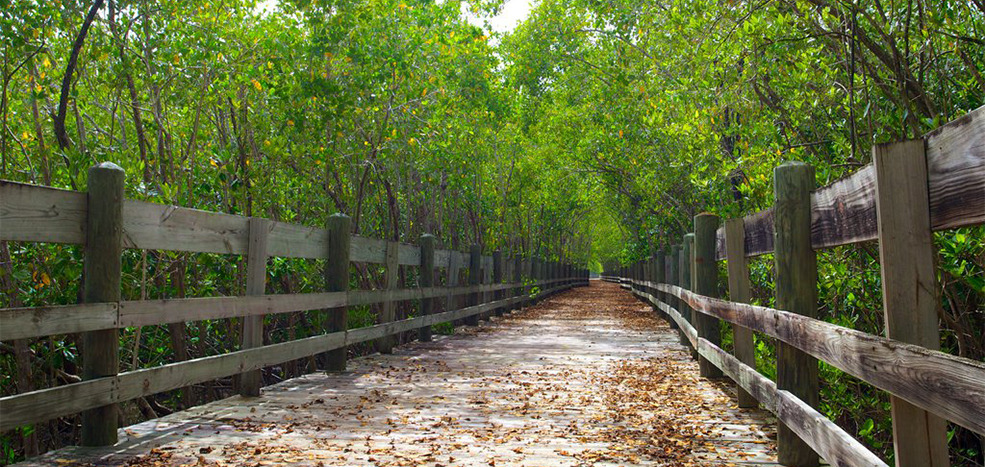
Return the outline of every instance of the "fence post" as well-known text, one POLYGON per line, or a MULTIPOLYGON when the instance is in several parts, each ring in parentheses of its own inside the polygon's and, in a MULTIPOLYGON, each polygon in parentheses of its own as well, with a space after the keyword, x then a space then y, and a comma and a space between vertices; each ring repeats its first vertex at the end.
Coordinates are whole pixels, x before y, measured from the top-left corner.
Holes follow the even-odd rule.
MULTIPOLYGON (((645 268, 643 261, 638 261, 632 264, 630 275, 630 279, 636 281, 640 280, 645 279, 643 272, 645 268)), ((638 290, 639 286, 638 284, 631 282, 631 290, 638 290)))
MULTIPOLYGON (((489 265, 487 265, 486 256, 480 254, 480 265, 479 286, 491 284, 491 273, 489 265)), ((480 292, 477 304, 481 305, 490 302, 490 296, 489 292, 480 292)), ((480 322, 483 321, 488 320, 492 311, 488 310, 478 314, 478 318, 480 322)), ((492 262, 490 257, 489 263, 492 262)))
MULTIPOLYGON (((469 272, 469 286, 476 288, 480 285, 482 272, 481 269, 481 247, 478 245, 472 245, 470 249, 469 272)), ((467 306, 478 306, 480 294, 476 290, 468 294, 469 299, 467 306)), ((479 315, 473 314, 465 318, 465 324, 469 326, 477 326, 479 323, 479 315)))
POLYGON ((544 278, 548 283, 546 287, 551 290, 544 298, 551 297, 549 296, 554 295, 554 261, 549 261, 545 263, 547 267, 544 268, 544 278))
MULTIPOLYGON (((425 234, 419 239, 421 255, 419 274, 419 288, 432 288, 434 285, 434 262, 436 239, 433 235, 425 234)), ((434 298, 423 298, 420 302, 420 315, 425 316, 433 313, 434 302, 434 298)), ((418 340, 422 342, 427 342, 432 340, 432 328, 429 324, 418 329, 418 340)))
MULTIPOLYGON (((791 161, 778 166, 774 171, 775 205, 774 209, 776 282, 776 308, 811 317, 816 317, 816 297, 817 277, 816 254, 811 245, 811 207, 810 194, 815 186, 814 170, 811 166, 802 162, 791 161)), ((819 396, 818 373, 818 364, 816 359, 786 343, 777 342, 777 389, 788 391, 813 407, 818 407, 819 396)), ((782 465, 804 467, 818 466, 819 456, 781 421, 778 432, 778 460, 782 465)))
MULTIPOLYGON (((667 284, 675 286, 679 284, 679 265, 678 260, 680 245, 672 245, 669 250, 666 257, 665 263, 667 267, 666 279, 665 281, 667 284)), ((667 304, 675 309, 680 310, 679 300, 669 293, 665 295, 667 304)), ((668 315, 668 321, 673 329, 680 329, 675 320, 668 315)))
MULTIPOLYGON (((872 151, 876 177, 876 201, 886 337, 938 351, 940 343, 937 309, 939 302, 934 261, 935 255, 929 212, 929 201, 925 147, 923 139, 875 146, 872 151)), ((890 394, 896 466, 901 467, 943 467, 949 465, 945 420, 890 394)))
MULTIPOLYGON (((504 259, 501 250, 496 250, 493 254, 493 283, 497 285, 497 286, 502 285, 504 274, 504 259)), ((499 290, 493 293, 494 299, 498 301, 504 299, 504 291, 499 290)), ((505 307, 500 306, 500 307, 495 308, 494 312, 496 316, 502 316, 506 311, 505 307)))
POLYGON ((543 298, 548 298, 553 292, 553 283, 549 283, 553 280, 553 261, 542 261, 541 265, 542 275, 543 280, 548 282, 544 287, 552 291, 543 298))
MULTIPOLYGON (((521 284, 523 280, 523 261, 521 255, 518 254, 514 259, 513 282, 516 284, 521 284)), ((523 287, 517 287, 513 289, 513 296, 516 298, 520 297, 523 293, 523 287)), ((523 300, 517 300, 510 308, 514 310, 520 310, 524 302, 523 300)))
MULTIPOLYGON (((680 263, 680 287, 690 291, 692 282, 691 267, 693 260, 693 254, 694 234, 690 233, 683 236, 682 246, 679 259, 680 263)), ((693 313, 688 303, 682 300, 680 310, 685 320, 693 326, 693 313)), ((692 357, 696 359, 697 354, 686 334, 682 331, 680 337, 680 344, 691 347, 692 357)))
MULTIPOLYGON (((745 254, 744 244, 745 236, 744 222, 742 218, 726 220, 725 224, 727 271, 730 302, 751 303, 751 287, 748 264, 745 254)), ((734 354, 738 360, 752 368, 756 368, 753 332, 749 329, 733 323, 733 342, 734 354)), ((740 386, 737 389, 738 407, 743 408, 758 407, 758 400, 740 386)))
MULTIPOLYGON (((125 173, 119 166, 109 162, 104 162, 88 169, 88 211, 86 219, 87 229, 84 262, 83 298, 85 303, 118 302, 121 296, 122 220, 125 173)), ((83 364, 83 379, 88 380, 117 375, 119 371, 119 333, 117 329, 83 332, 82 360, 83 364)), ((82 415, 81 444, 85 446, 107 446, 117 443, 118 416, 116 403, 84 411, 82 415)))
MULTIPOLYGON (((265 293, 267 254, 267 240, 270 220, 252 217, 249 220, 249 238, 247 262, 246 295, 261 295, 265 293)), ((259 347, 263 346, 263 314, 243 317, 243 333, 241 339, 241 348, 246 349, 259 347)), ((262 383, 261 369, 243 372, 239 377, 239 394, 243 396, 254 397, 260 396, 262 383)))
MULTIPOLYGON (((327 251, 328 257, 323 271, 326 292, 346 292, 349 288, 350 273, 351 219, 348 215, 337 213, 329 217, 326 224, 327 230, 327 251)), ((323 326, 326 333, 343 332, 347 330, 347 307, 343 306, 326 310, 327 315, 323 326)), ((325 352, 322 357, 324 370, 331 372, 340 372, 345 371, 347 363, 347 345, 343 347, 325 352)))
MULTIPOLYGON (((716 232, 719 225, 719 217, 709 213, 702 213, 694 217, 694 231, 695 237, 693 249, 692 284, 695 293, 717 299, 718 291, 717 282, 718 274, 716 258, 716 232)), ((718 319, 701 313, 694 313, 693 320, 698 336, 707 340, 713 344, 720 347, 720 325, 718 319)), ((723 375, 721 371, 704 357, 699 355, 699 370, 700 376, 708 378, 721 378, 723 375)))
MULTIPOLYGON (((458 309, 461 302, 460 295, 453 289, 459 286, 460 271, 462 260, 462 256, 460 252, 452 250, 449 255, 449 264, 447 270, 445 285, 449 290, 445 303, 445 308, 449 311, 458 309)), ((452 322, 455 324, 459 321, 457 320, 452 322)))
MULTIPOLYGON (((398 258, 399 246, 399 242, 395 241, 386 241, 384 280, 384 289, 388 291, 394 290, 398 287, 399 267, 398 258)), ((396 302, 387 299, 383 304, 383 308, 379 320, 380 324, 392 322, 395 320, 395 314, 396 302)), ((381 337, 378 341, 378 351, 383 354, 391 354, 397 338, 396 334, 381 337)))
MULTIPOLYGON (((533 284, 536 284, 540 279, 540 265, 539 258, 533 256, 530 260, 530 278, 533 284)), ((542 291, 543 287, 539 285, 531 285, 529 292, 532 296, 534 288, 542 291)), ((539 300, 536 298, 531 298, 530 301, 531 305, 535 305, 539 300)))

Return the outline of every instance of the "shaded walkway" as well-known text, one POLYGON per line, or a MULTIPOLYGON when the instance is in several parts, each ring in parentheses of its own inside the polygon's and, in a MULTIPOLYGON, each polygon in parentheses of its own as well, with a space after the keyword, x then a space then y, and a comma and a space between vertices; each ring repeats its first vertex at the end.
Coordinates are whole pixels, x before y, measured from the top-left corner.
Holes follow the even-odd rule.
POLYGON ((392 355, 375 355, 350 361, 350 371, 340 375, 313 374, 267 387, 259 400, 234 397, 126 428, 122 443, 111 449, 68 448, 49 454, 31 465, 241 465, 431 465, 533 466, 576 465, 761 465, 773 463, 774 426, 763 411, 737 408, 728 386, 698 379, 697 365, 677 342, 677 334, 619 286, 592 280, 591 286, 561 293, 536 306, 429 343, 415 343, 399 349, 392 355))

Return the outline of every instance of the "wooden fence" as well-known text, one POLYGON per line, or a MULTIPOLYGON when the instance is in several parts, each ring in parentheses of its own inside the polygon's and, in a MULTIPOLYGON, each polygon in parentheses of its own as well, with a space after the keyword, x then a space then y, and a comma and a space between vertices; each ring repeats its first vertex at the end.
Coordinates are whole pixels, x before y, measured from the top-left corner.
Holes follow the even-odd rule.
POLYGON ((259 396, 261 368, 309 356, 325 354, 328 370, 344 370, 347 345, 376 340, 384 353, 393 348, 395 335, 417 330, 419 340, 431 340, 431 325, 458 320, 474 326, 482 318, 528 305, 560 290, 587 284, 588 270, 537 258, 506 258, 499 251, 484 257, 476 244, 468 254, 436 248, 437 239, 425 234, 417 246, 350 235, 350 219, 342 215, 330 216, 324 228, 307 226, 124 199, 124 171, 108 162, 89 169, 87 193, 0 181, 0 240, 78 244, 85 246, 83 303, 74 305, 0 309, 0 341, 26 339, 59 334, 82 333, 83 381, 0 398, 0 431, 81 412, 83 445, 108 445, 117 442, 116 403, 238 374, 241 395, 259 396), (120 299, 122 249, 162 250, 247 256, 246 296, 236 296, 127 301, 120 299), (119 332, 121 328, 225 318, 243 318, 242 350, 119 374, 119 332), (266 265, 270 257, 325 259, 326 293, 265 295, 266 265), (263 315, 308 310, 329 310, 321 335, 263 346, 263 315), (349 290, 350 262, 384 264, 384 288, 377 290, 349 290), (378 325, 348 329, 346 307, 382 303, 378 325), (397 272, 401 266, 418 267, 418 288, 397 289, 397 272), (395 320, 395 303, 408 300, 420 300, 418 317, 395 320), (434 313, 435 299, 445 298, 447 312, 434 313), (446 269, 446 285, 438 287, 436 269, 446 269), (458 285, 459 274, 468 269, 469 285, 458 285), (454 309, 464 295, 466 306, 454 309))
POLYGON ((817 410, 819 399, 818 360, 824 361, 891 394, 895 455, 897 466, 949 466, 945 419, 985 435, 985 363, 940 353, 933 231, 985 224, 985 106, 917 140, 874 147, 872 163, 851 176, 815 190, 813 169, 804 163, 785 163, 774 170, 775 207, 720 225, 717 215, 701 214, 694 218, 694 232, 684 236, 682 244, 656 250, 654 257, 603 273, 603 279, 620 282, 658 310, 681 332, 682 342, 693 347, 703 377, 726 375, 737 383, 739 406, 749 407, 761 404, 779 417, 778 460, 782 465, 817 466, 819 454, 833 466, 886 466, 884 462, 817 410), (886 337, 867 334, 816 319, 816 250, 877 239, 880 252, 886 337), (772 252, 775 263, 776 309, 746 304, 751 300, 748 258, 772 252), (778 339, 775 383, 756 371, 753 331, 778 339), (727 260, 729 302, 719 299, 717 260, 727 260), (734 355, 721 350, 719 319, 732 323, 734 355))

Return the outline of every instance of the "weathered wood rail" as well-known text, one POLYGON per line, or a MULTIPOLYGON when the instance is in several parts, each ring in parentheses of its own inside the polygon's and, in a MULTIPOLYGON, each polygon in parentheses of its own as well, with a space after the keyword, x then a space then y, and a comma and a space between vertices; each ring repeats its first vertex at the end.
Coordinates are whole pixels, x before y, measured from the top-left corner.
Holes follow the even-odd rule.
POLYGON ((778 438, 778 460, 782 465, 817 466, 818 454, 834 466, 886 466, 883 461, 818 411, 818 359, 828 363, 891 394, 895 455, 897 466, 949 466, 945 419, 985 435, 985 363, 940 353, 933 231, 985 224, 985 106, 917 140, 874 147, 872 164, 844 179, 815 190, 813 170, 805 164, 787 163, 774 170, 776 203, 771 209, 727 222, 722 227, 717 216, 704 213, 694 218, 694 233, 685 235, 681 244, 658 249, 651 258, 605 272, 602 279, 621 283, 680 328, 683 342, 693 347, 704 377, 728 376, 738 384, 740 406, 759 403, 776 414, 781 422, 778 438), (874 336, 816 319, 816 250, 866 241, 879 241, 886 336, 874 336), (751 299, 748 258, 765 254, 774 254, 777 309, 747 304, 751 299), (770 380, 756 370, 753 331, 777 338, 777 381, 770 380), (721 349, 719 319, 732 323, 734 356, 721 349), (718 298, 718 260, 727 260, 729 302, 718 298))
POLYGON ((393 336, 417 329, 420 340, 431 340, 431 325, 464 319, 467 324, 477 324, 479 319, 528 305, 556 292, 588 283, 588 271, 569 264, 537 258, 506 258, 500 251, 484 257, 478 244, 467 253, 435 248, 437 239, 425 234, 419 246, 351 235, 347 216, 330 216, 326 229, 124 199, 123 170, 106 162, 90 169, 88 193, 0 181, 0 240, 85 245, 86 304, 0 309, 0 341, 82 332, 84 381, 0 398, 0 431, 82 412, 82 445, 111 445, 117 441, 116 403, 238 374, 241 395, 260 395, 260 368, 314 355, 327 354, 329 370, 344 370, 347 345, 376 340, 384 353, 393 348, 393 336), (124 249, 162 250, 247 256, 246 296, 233 296, 131 301, 120 299, 121 257, 124 249), (121 328, 226 318, 243 318, 241 350, 119 374, 118 332, 121 328), (271 257, 325 259, 326 292, 283 295, 265 295, 266 262, 271 257), (329 310, 320 335, 263 346, 263 315, 309 310, 329 310), (350 262, 384 264, 384 288, 376 290, 348 290, 350 262), (383 303, 377 325, 349 329, 346 322, 347 307, 383 303), (419 299, 419 316, 400 320, 394 318, 394 303, 419 299), (398 267, 418 267, 418 287, 397 289, 398 267), (435 270, 446 269, 445 285, 437 286, 435 270), (434 313, 434 300, 446 299, 445 312, 434 313), (469 285, 458 286, 459 274, 468 269, 469 285))

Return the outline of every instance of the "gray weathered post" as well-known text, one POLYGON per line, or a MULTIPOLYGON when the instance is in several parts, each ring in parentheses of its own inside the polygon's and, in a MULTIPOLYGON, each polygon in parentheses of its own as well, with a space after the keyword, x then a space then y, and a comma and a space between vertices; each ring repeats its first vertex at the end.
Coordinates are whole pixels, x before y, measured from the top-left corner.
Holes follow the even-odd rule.
MULTIPOLYGON (((393 241, 387 241, 386 245, 384 279, 384 289, 388 291, 394 290, 398 287, 399 267, 398 258, 399 246, 399 242, 393 241)), ((391 300, 383 301, 383 307, 379 322, 380 324, 393 322, 395 319, 395 313, 396 303, 391 300)), ((380 338, 377 346, 379 353, 388 354, 392 353, 394 347, 397 339, 397 335, 388 335, 380 338)))
MULTIPOLYGON (((656 259, 656 263, 654 267, 654 273, 656 277, 655 283, 660 284, 665 284, 668 282, 667 277, 667 257, 665 247, 660 247, 652 254, 656 259)), ((669 315, 662 310, 658 309, 656 314, 665 320, 671 327, 675 329, 676 325, 669 315)), ((663 293, 653 289, 654 296, 663 303, 670 304, 669 295, 663 293)))
MULTIPOLYGON (((695 293, 718 299, 716 249, 716 232, 719 225, 719 217, 709 213, 702 213, 694 217, 694 227, 695 235, 693 251, 694 260, 692 266, 692 284, 695 293)), ((692 319, 698 336, 717 346, 721 347, 720 336, 720 325, 717 318, 700 313, 694 313, 692 319)), ((721 370, 715 366, 711 362, 699 355, 699 372, 701 376, 709 378, 719 378, 723 376, 721 370)))
MULTIPOLYGON (((483 257, 481 262, 482 268, 481 285, 488 285, 492 284, 493 268, 493 261, 492 257, 483 257)), ((485 304, 493 301, 494 294, 491 292, 484 292, 480 294, 480 303, 485 304)), ((493 310, 486 310, 479 314, 480 320, 489 320, 493 313, 493 310)))
MULTIPOLYGON (((934 261, 936 255, 930 221, 927 166, 924 140, 915 140, 873 147, 873 161, 876 173, 876 199, 886 337, 938 351, 940 343, 937 309, 939 301, 934 261)), ((949 465, 946 420, 915 406, 899 397, 890 394, 896 466, 901 467, 943 467, 949 465)))
MULTIPOLYGON (((816 317, 816 297, 817 277, 816 254, 811 245, 811 205, 810 194, 815 186, 814 171, 810 165, 800 162, 787 162, 774 169, 775 208, 774 206, 776 285, 776 308, 811 317, 816 317)), ((817 359, 788 344, 777 341, 777 389, 788 391, 813 407, 818 407, 819 393, 817 359)), ((817 466, 819 461, 817 454, 789 428, 781 422, 778 431, 778 462, 786 466, 808 467, 817 466)))
MULTIPOLYGON (((500 286, 503 282, 505 264, 503 255, 501 250, 496 250, 493 254, 493 284, 500 286)), ((494 299, 498 301, 505 299, 505 293, 501 290, 494 293, 494 299)), ((495 308, 495 316, 502 316, 506 310, 503 306, 495 308)))
POLYGON ((549 282, 546 286, 550 291, 545 298, 553 295, 555 285, 553 281, 555 277, 555 265, 554 261, 547 261, 545 269, 545 280, 549 282))
MULTIPOLYGON (((532 257, 530 261, 531 261, 531 281, 535 284, 541 280, 541 265, 539 257, 532 257)), ((530 289, 530 293, 533 294, 534 287, 539 290, 543 290, 543 285, 532 285, 530 289)), ((540 300, 535 297, 530 299, 531 305, 536 305, 540 300)))
MULTIPOLYGON (((726 248, 728 275, 729 298, 731 302, 751 303, 751 287, 748 264, 745 254, 745 235, 744 222, 742 218, 727 220, 725 224, 726 248)), ((737 359, 752 368, 756 368, 753 332, 749 329, 733 323, 733 343, 734 353, 737 359)), ((758 401, 754 397, 740 386, 737 389, 738 406, 743 408, 758 407, 758 401)))
POLYGON ((452 250, 449 255, 449 263, 446 278, 446 287, 450 290, 446 298, 445 306, 447 310, 454 310, 459 309, 462 300, 460 295, 452 290, 459 286, 459 279, 462 260, 462 253, 452 250))
MULTIPOLYGON (((429 234, 423 234, 419 241, 420 245, 421 257, 419 273, 419 286, 422 288, 430 288, 434 287, 434 273, 435 271, 434 262, 436 242, 437 238, 429 234)), ((420 303, 420 312, 421 316, 426 316, 433 313, 434 303, 434 298, 423 298, 420 303)), ((432 340, 432 328, 429 324, 418 329, 418 340, 422 342, 427 342, 432 340)))
MULTIPOLYGON (((551 280, 555 281, 559 280, 561 276, 560 271, 560 262, 556 261, 551 261, 551 280)), ((555 282, 557 283, 552 284, 552 288, 556 288, 562 285, 560 282, 555 282)))
MULTIPOLYGON (((349 288, 350 271, 351 219, 348 215, 337 213, 329 217, 326 224, 327 230, 327 259, 324 269, 325 292, 346 292, 349 288)), ((327 315, 323 326, 326 333, 342 332, 347 330, 347 322, 348 308, 344 306, 326 310, 327 315)), ((323 353, 323 368, 330 372, 340 372, 346 370, 347 358, 347 346, 323 353)))
MULTIPOLYGON (((84 270, 83 298, 85 303, 119 302, 121 294, 122 219, 125 172, 118 166, 108 161, 89 168, 88 175, 87 200, 88 204, 84 270)), ((83 332, 83 379, 88 380, 117 375, 119 370, 119 334, 117 329, 83 332)), ((85 446, 107 446, 117 443, 118 416, 116 403, 84 411, 82 417, 81 444, 85 446)))
MULTIPOLYGON (((679 265, 678 260, 680 245, 672 245, 667 252, 665 261, 667 268, 667 272, 665 276, 665 282, 670 285, 679 285, 679 265)), ((680 311, 680 306, 679 301, 673 294, 665 294, 666 302, 668 305, 680 311)), ((671 325, 671 329, 679 329, 678 325, 674 319, 668 316, 668 321, 671 325)))
MULTIPOLYGON (((515 284, 521 284, 523 280, 523 261, 521 256, 518 254, 513 260, 514 262, 513 275, 512 279, 515 284)), ((513 289, 513 294, 514 298, 517 298, 523 294, 523 287, 517 287, 513 289)), ((514 310, 519 310, 525 301, 517 300, 510 308, 514 310)))
MULTIPOLYGON (((247 263, 246 295, 261 295, 265 293, 267 254, 267 240, 270 221, 266 219, 251 217, 249 221, 249 237, 247 263)), ((243 317, 243 333, 241 339, 241 348, 246 349, 259 347, 263 346, 263 314, 243 317)), ((256 398, 261 393, 262 379, 261 369, 244 372, 239 375, 239 395, 256 398)))
MULTIPOLYGON (((470 249, 469 264, 469 286, 475 288, 480 285, 482 272, 481 264, 482 258, 480 245, 472 245, 470 249)), ((479 305, 479 299, 480 295, 477 290, 468 294, 468 306, 475 306, 479 305)), ((479 324, 479 318, 477 314, 473 314, 465 318, 465 324, 469 326, 475 326, 479 324)))
MULTIPOLYGON (((693 278, 691 274, 691 265, 694 264, 694 233, 684 234, 684 241, 681 245, 681 288, 690 291, 693 278)), ((681 301, 681 311, 684 315, 684 319, 693 326, 694 324, 694 311, 687 302, 681 301)), ((681 343, 691 347, 691 357, 697 360, 698 356, 697 350, 692 346, 690 340, 682 331, 681 336, 681 343)))
MULTIPOLYGON (((552 280, 552 261, 542 261, 541 265, 542 275, 542 280, 549 282, 552 280)), ((545 289, 553 289, 553 284, 549 283, 544 286, 545 289)), ((546 299, 550 294, 544 297, 546 299)))

